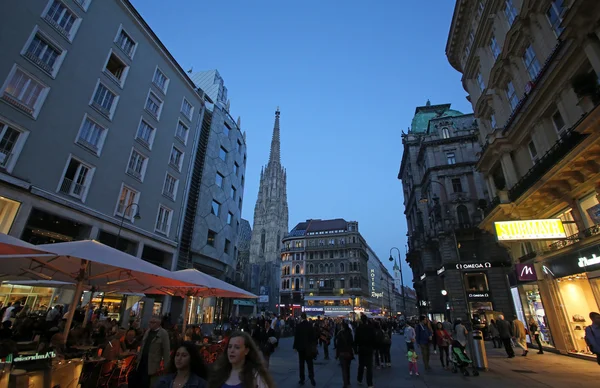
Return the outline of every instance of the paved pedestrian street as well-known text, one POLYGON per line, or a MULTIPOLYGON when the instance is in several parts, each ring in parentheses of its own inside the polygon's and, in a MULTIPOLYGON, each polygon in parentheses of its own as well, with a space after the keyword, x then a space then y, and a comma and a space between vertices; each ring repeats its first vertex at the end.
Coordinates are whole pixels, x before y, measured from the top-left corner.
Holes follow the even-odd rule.
MULTIPOLYGON (((409 376, 405 354, 405 347, 402 336, 394 335, 392 347, 392 368, 374 369, 374 384, 375 388, 430 387, 455 387, 468 388, 472 387, 499 388, 528 387, 526 388, 547 387, 565 388, 599 386, 600 365, 594 362, 546 352, 539 356, 534 348, 527 357, 518 356, 509 360, 502 350, 488 346, 489 371, 480 373, 478 377, 464 377, 460 373, 454 374, 441 368, 438 354, 432 354, 431 361, 432 371, 425 372, 421 360, 419 360, 419 377, 409 376)), ((284 338, 271 358, 270 370, 279 388, 296 387, 298 383, 298 365, 297 356, 292 349, 293 338, 284 338)), ((315 376, 318 387, 328 387, 335 388, 342 387, 341 370, 333 355, 333 350, 330 346, 330 361, 323 360, 322 347, 315 365, 315 376)), ((353 387, 359 387, 356 380, 357 360, 352 362, 351 377, 353 387)), ((311 383, 307 379, 305 386, 309 388, 311 383)), ((366 380, 361 386, 366 387, 366 380)))

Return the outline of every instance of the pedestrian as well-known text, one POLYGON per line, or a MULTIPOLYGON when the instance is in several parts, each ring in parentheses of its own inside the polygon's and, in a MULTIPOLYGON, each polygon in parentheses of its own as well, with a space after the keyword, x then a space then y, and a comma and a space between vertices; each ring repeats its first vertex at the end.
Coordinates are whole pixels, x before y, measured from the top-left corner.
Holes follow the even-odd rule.
POLYGON ((429 329, 426 316, 421 316, 419 324, 416 327, 416 343, 418 344, 421 351, 421 355, 423 359, 425 370, 430 370, 431 368, 429 364, 430 352, 430 341, 431 343, 433 333, 429 329))
POLYGON ((392 328, 386 324, 383 324, 382 327, 383 334, 382 348, 383 362, 384 366, 391 367, 391 351, 392 339, 391 341, 392 335, 392 328))
POLYGON ((143 338, 141 346, 141 353, 138 359, 136 374, 136 384, 132 385, 142 388, 154 387, 159 378, 158 374, 160 370, 161 361, 168 365, 170 358, 170 345, 169 336, 166 330, 161 327, 161 318, 156 316, 150 319, 149 328, 143 338))
POLYGON ((522 356, 527 356, 528 352, 526 334, 527 336, 527 330, 525 327, 524 323, 519 320, 516 315, 514 316, 513 325, 513 333, 516 343, 523 351, 522 356))
POLYGON ((413 376, 413 372, 416 376, 419 376, 418 369, 418 364, 417 362, 418 356, 415 350, 413 349, 409 349, 407 353, 408 362, 409 374, 409 375, 413 376))
POLYGON ((353 347, 353 342, 354 342, 350 328, 347 322, 341 322, 341 330, 336 334, 335 341, 336 357, 339 361, 342 369, 343 387, 348 388, 351 386, 350 379, 350 370, 351 362, 354 358, 353 347))
POLYGON ((531 317, 529 321, 529 328, 530 336, 532 336, 534 340, 535 340, 538 347, 538 354, 544 354, 543 349, 540 337, 540 333, 539 328, 533 317, 531 317))
POLYGON ((356 331, 354 342, 355 351, 358 355, 359 361, 357 379, 358 383, 362 384, 364 369, 366 369, 366 378, 368 387, 373 387, 373 362, 374 346, 376 339, 374 328, 368 324, 367 316, 363 314, 359 325, 356 331))
POLYGON ((462 321, 459 317, 459 319, 456 319, 455 323, 453 339, 460 343, 460 345, 464 348, 466 347, 467 341, 468 331, 464 325, 463 326, 462 321))
POLYGON ((330 343, 331 335, 330 331, 329 322, 326 318, 320 323, 320 335, 319 340, 320 344, 323 348, 324 352, 324 358, 325 360, 329 360, 329 350, 328 348, 330 343))
MULTIPOLYGON (((381 369, 381 365, 382 353, 384 338, 384 334, 379 321, 372 321, 372 325, 375 331, 375 336, 374 357, 376 369, 381 369)), ((383 366, 385 367, 385 363, 383 366)))
POLYGON ((311 324, 307 319, 306 313, 301 313, 301 322, 297 325, 294 338, 293 349, 298 353, 299 365, 299 385, 304 385, 305 379, 305 363, 308 369, 308 376, 312 386, 316 386, 314 375, 314 367, 313 362, 317 352, 317 334, 311 324))
POLYGON ((440 353, 440 360, 443 368, 448 369, 450 368, 449 361, 449 347, 452 342, 452 338, 450 334, 444 328, 442 323, 438 321, 436 331, 436 336, 435 336, 440 353), (446 361, 444 363, 444 354, 446 361))
POLYGON ((596 354, 598 363, 600 366, 600 313, 596 312, 590 312, 589 316, 592 322, 592 325, 585 327, 585 340, 592 353, 596 354))
POLYGON ((503 315, 499 315, 495 323, 499 333, 499 337, 503 344, 507 354, 508 358, 512 358, 515 357, 514 351, 512 345, 511 339, 513 335, 513 330, 512 326, 509 322, 505 320, 503 315))
MULTIPOLYGON (((234 387, 245 388, 275 388, 275 384, 264 364, 258 348, 248 333, 244 332, 236 332, 232 334, 227 347, 227 351, 220 356, 210 374, 208 388, 230 388, 234 387)), ((176 386, 171 386, 174 388, 180 388, 176 386)))
POLYGON ((501 346, 501 341, 499 336, 499 332, 495 322, 493 318, 490 321, 489 330, 490 336, 492 340, 494 349, 495 348, 500 348, 501 346))
POLYGON ((407 322, 404 329, 404 338, 407 348, 407 350, 414 350, 414 346, 416 339, 416 333, 411 322, 407 322))
POLYGON ((155 388, 169 388, 174 387, 199 388, 206 388, 207 384, 206 380, 207 374, 206 369, 197 347, 191 342, 184 342, 176 351, 170 361, 168 370, 169 374, 161 378, 155 388))

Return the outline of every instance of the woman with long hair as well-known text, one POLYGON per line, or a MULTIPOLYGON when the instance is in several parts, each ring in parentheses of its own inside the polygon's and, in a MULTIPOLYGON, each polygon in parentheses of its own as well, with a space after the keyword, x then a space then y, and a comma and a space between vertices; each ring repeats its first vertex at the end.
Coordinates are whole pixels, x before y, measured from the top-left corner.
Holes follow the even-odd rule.
POLYGON ((183 342, 176 350, 171 358, 168 370, 169 374, 161 378, 154 388, 206 388, 207 385, 206 380, 207 374, 206 369, 197 347, 192 342, 183 342))
POLYGON ((258 347, 254 342, 249 334, 245 332, 235 332, 230 337, 227 349, 219 358, 210 374, 209 383, 209 388, 275 388, 274 381, 267 370, 259 351, 258 347))

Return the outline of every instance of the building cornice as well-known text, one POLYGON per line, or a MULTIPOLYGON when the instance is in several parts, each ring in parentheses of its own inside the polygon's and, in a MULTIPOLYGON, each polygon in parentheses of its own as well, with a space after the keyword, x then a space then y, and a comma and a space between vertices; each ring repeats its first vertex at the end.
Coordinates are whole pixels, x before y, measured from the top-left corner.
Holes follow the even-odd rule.
POLYGON ((458 43, 459 39, 458 37, 461 33, 461 23, 464 16, 465 11, 467 7, 467 1, 457 0, 454 9, 452 20, 450 27, 447 43, 445 51, 449 62, 452 67, 458 71, 462 73, 462 69, 461 67, 460 60, 457 56, 456 47, 458 43))

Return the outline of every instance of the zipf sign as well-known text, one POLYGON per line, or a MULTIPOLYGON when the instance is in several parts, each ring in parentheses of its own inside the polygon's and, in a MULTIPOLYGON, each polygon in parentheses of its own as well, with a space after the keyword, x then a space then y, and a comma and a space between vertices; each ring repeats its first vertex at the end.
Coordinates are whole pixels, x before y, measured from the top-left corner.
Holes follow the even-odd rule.
POLYGON ((565 231, 562 221, 559 219, 543 219, 539 220, 504 221, 498 222, 494 222, 498 241, 538 240, 548 240, 563 239, 567 237, 565 231))

